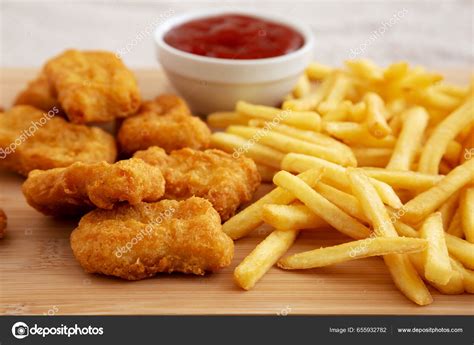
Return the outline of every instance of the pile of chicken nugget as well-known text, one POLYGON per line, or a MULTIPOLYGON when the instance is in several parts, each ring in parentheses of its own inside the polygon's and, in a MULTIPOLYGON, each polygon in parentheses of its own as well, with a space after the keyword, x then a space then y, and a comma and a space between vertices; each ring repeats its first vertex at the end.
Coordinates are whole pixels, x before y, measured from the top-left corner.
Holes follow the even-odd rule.
MULTIPOLYGON (((185 102, 175 95, 161 95, 151 101, 142 101, 135 76, 113 53, 101 51, 86 51, 68 50, 48 61, 39 74, 17 97, 14 106, 0 115, 0 145, 2 152, 0 167, 25 176, 22 190, 28 204, 46 216, 61 217, 81 217, 77 227, 72 231, 70 241, 73 253, 80 265, 88 272, 115 276, 130 280, 144 279, 160 272, 181 272, 201 275, 207 272, 213 272, 230 265, 234 252, 233 240, 223 232, 221 223, 233 216, 240 205, 251 200, 261 180, 254 161, 243 156, 237 157, 216 149, 209 149, 211 132, 202 120, 192 115, 185 102), (112 134, 102 128, 117 127, 112 134)), ((3 237, 6 226, 6 214, 0 210, 0 232, 3 237)))

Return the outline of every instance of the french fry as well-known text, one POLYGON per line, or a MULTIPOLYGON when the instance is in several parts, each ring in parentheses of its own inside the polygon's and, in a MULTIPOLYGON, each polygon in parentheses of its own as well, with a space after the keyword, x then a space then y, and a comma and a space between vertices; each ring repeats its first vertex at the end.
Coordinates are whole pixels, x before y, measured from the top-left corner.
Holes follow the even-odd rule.
POLYGON ((346 166, 354 166, 356 163, 354 158, 353 162, 348 156, 343 154, 336 148, 310 143, 287 135, 271 131, 267 131, 258 128, 241 126, 231 126, 227 128, 227 132, 232 134, 241 136, 247 139, 255 141, 269 146, 277 150, 285 152, 298 152, 321 158, 346 166))
POLYGON ((423 280, 445 295, 474 291, 474 227, 474 102, 474 77, 469 89, 442 82, 442 76, 419 67, 412 68, 405 62, 395 63, 384 69, 367 60, 347 61, 345 70, 339 70, 317 63, 310 65, 280 109, 241 101, 236 104, 235 112, 211 113, 208 122, 212 127, 226 127, 227 133, 212 134, 211 145, 238 156, 242 154, 254 159, 264 182, 273 179, 275 189, 225 222, 222 229, 233 239, 244 237, 263 222, 276 228, 234 270, 235 282, 244 289, 251 289, 275 263, 286 269, 314 268, 369 256, 382 256, 396 286, 411 300, 420 305, 431 304, 432 298, 423 280), (351 237, 356 241, 301 253, 281 258, 295 240, 300 230, 317 231, 331 227, 351 237))
POLYGON ((257 163, 274 168, 278 169, 285 154, 272 148, 256 143, 250 143, 248 140, 236 135, 222 132, 216 132, 211 135, 211 146, 235 155, 239 155, 243 154, 253 159, 257 163))
POLYGON ((382 99, 377 93, 369 92, 365 95, 364 100, 366 104, 367 112, 366 118, 368 131, 376 138, 383 138, 392 133, 392 131, 386 120, 389 116, 382 99))
POLYGON ((333 78, 328 76, 324 81, 308 94, 304 97, 299 99, 287 100, 283 103, 282 108, 286 110, 301 111, 311 111, 315 110, 321 101, 326 97, 327 93, 333 82, 333 78))
POLYGON ((383 138, 376 138, 368 131, 367 127, 361 124, 352 122, 337 122, 327 122, 323 124, 323 130, 332 136, 341 140, 349 145, 368 147, 387 148, 394 148, 396 140, 394 136, 388 135, 383 138))
MULTIPOLYGON (((396 220, 393 224, 399 236, 410 237, 419 237, 419 233, 415 229, 408 225, 398 220, 396 220)), ((389 214, 391 215, 391 219, 397 219, 397 217, 393 215, 395 214, 389 210, 389 214)))
POLYGON ((258 164, 257 165, 257 170, 259 173, 261 177, 261 181, 264 182, 271 183, 273 179, 273 177, 278 171, 278 170, 264 165, 258 164))
POLYGON ((461 274, 464 286, 465 291, 472 294, 474 293, 474 271, 465 268, 461 263, 456 260, 451 258, 451 262, 453 267, 455 271, 459 272, 461 274))
POLYGON ((400 89, 402 89, 406 91, 410 90, 423 89, 434 84, 444 78, 439 74, 426 72, 425 68, 419 67, 415 67, 407 73, 405 77, 401 79, 399 85, 400 89))
POLYGON ((371 61, 366 59, 360 59, 358 60, 350 60, 345 62, 346 65, 354 75, 362 79, 366 79, 370 81, 379 81, 383 79, 383 71, 371 61))
MULTIPOLYGON (((345 155, 347 159, 355 164, 356 160, 354 155, 350 147, 331 137, 322 133, 300 129, 289 126, 282 124, 272 125, 271 130, 297 139, 302 140, 319 145, 331 146, 341 151, 341 154, 345 155)), ((256 127, 264 127, 267 122, 260 120, 249 120, 249 126, 256 127)))
POLYGON ((440 207, 449 197, 474 179, 474 160, 469 160, 453 169, 449 174, 444 177, 438 184, 418 195, 403 206, 405 213, 403 219, 409 222, 418 222, 440 207))
POLYGON ((454 166, 458 165, 459 161, 462 151, 462 145, 458 142, 455 140, 451 140, 448 144, 446 148, 446 151, 442 158, 444 160, 449 163, 449 164, 454 166))
POLYGON ((234 280, 240 287, 246 290, 250 290, 263 276, 293 244, 298 234, 298 230, 274 230, 271 234, 266 237, 234 270, 234 280))
MULTIPOLYGON (((399 237, 383 203, 370 181, 368 177, 361 172, 354 169, 349 169, 348 174, 353 193, 359 200, 366 215, 372 222, 375 235, 383 237, 399 237)), ((391 274, 395 284, 410 300, 420 305, 426 305, 432 303, 432 298, 428 290, 408 258, 406 254, 392 254, 383 256, 385 263, 391 274)))
POLYGON ((401 79, 407 75, 409 70, 409 66, 407 62, 402 61, 400 62, 393 63, 387 67, 383 73, 383 79, 387 82, 391 83, 397 80, 401 79))
POLYGON ((372 222, 376 236, 396 237, 399 235, 396 231, 385 207, 368 176, 361 171, 353 169, 347 169, 347 174, 353 194, 360 203, 365 216, 372 222))
MULTIPOLYGON (((283 188, 276 188, 229 219, 222 226, 223 231, 234 240, 241 238, 247 235, 262 223, 261 214, 262 206, 266 204, 288 204, 294 201, 295 197, 283 188)), ((313 169, 298 175, 299 178, 306 182, 311 184, 315 181, 319 179, 324 170, 322 168, 318 171, 313 169)))
POLYGON ((464 232, 462 228, 461 217, 461 210, 459 207, 455 212, 450 223, 448 228, 447 233, 457 237, 462 238, 464 237, 464 232))
POLYGON ((420 103, 421 103, 428 107, 434 108, 451 111, 455 109, 460 103, 460 98, 444 93, 437 88, 432 86, 422 90, 417 93, 419 93, 418 97, 420 98, 420 103))
MULTIPOLYGON (((313 168, 325 169, 326 173, 323 177, 323 182, 336 186, 340 189, 350 189, 349 181, 347 177, 345 168, 336 164, 314 157, 306 155, 293 153, 288 153, 281 162, 281 168, 288 171, 300 173, 313 168)), ((394 208, 398 208, 402 207, 402 203, 395 192, 388 184, 371 178, 371 181, 384 203, 394 208)))
POLYGON ((381 167, 379 168, 385 167, 388 163, 392 154, 393 150, 389 148, 373 148, 357 147, 353 147, 352 150, 356 158, 358 167, 381 167))
POLYGON ((368 219, 362 210, 359 201, 352 195, 339 190, 325 183, 319 182, 313 188, 325 198, 334 204, 342 210, 353 217, 358 219, 367 224, 368 219))
POLYGON ((474 187, 470 187, 463 190, 461 194, 460 205, 460 209, 462 229, 464 234, 467 241, 474 243, 474 187))
POLYGON ((448 230, 451 222, 453 218, 459 203, 459 193, 455 193, 437 210, 441 213, 443 222, 443 229, 448 230))
POLYGON ((317 109, 321 114, 325 114, 332 110, 336 109, 338 105, 344 98, 350 86, 350 82, 348 78, 344 73, 340 72, 335 72, 334 80, 331 86, 327 92, 327 94, 323 101, 320 103, 317 109))
POLYGON ((320 217, 314 214, 306 205, 294 203, 290 205, 267 204, 262 207, 262 220, 266 223, 278 229, 284 230, 289 229, 303 230, 304 229, 316 229, 327 228, 329 225, 320 217))
POLYGON ((380 181, 385 182, 393 188, 398 188, 410 190, 425 190, 433 187, 443 179, 444 175, 432 175, 409 171, 399 171, 376 168, 363 168, 364 173, 368 176, 380 181))
MULTIPOLYGON (((447 284, 443 285, 433 282, 429 281, 425 278, 428 282, 431 285, 439 291, 444 294, 454 295, 457 294, 462 294, 464 291, 464 285, 463 278, 462 274, 457 271, 452 264, 453 271, 451 276, 447 284)), ((414 253, 409 255, 410 260, 417 271, 422 277, 425 277, 425 273, 424 260, 423 253, 414 253)))
POLYGON ((308 66, 305 71, 305 72, 309 79, 318 81, 323 79, 333 72, 333 68, 322 64, 317 62, 313 62, 308 65, 308 66))
POLYGON ((303 74, 298 80, 296 85, 293 91, 294 96, 297 98, 301 98, 305 96, 310 93, 311 87, 310 81, 307 75, 303 74))
POLYGON ((354 103, 350 111, 350 121, 355 122, 361 122, 365 119, 366 115, 366 105, 363 101, 359 101, 361 102, 354 103))
POLYGON ((352 103, 348 100, 344 100, 339 103, 334 109, 331 109, 325 113, 321 118, 325 121, 345 121, 349 119, 352 107, 353 107, 352 103))
POLYGON ((236 105, 236 111, 240 114, 252 118, 257 118, 269 121, 291 125, 300 128, 309 130, 320 131, 321 127, 321 119, 318 113, 310 111, 303 112, 303 111, 286 110, 265 106, 251 104, 240 100, 236 105))
POLYGON ((424 259, 425 275, 426 279, 441 285, 446 285, 449 281, 452 274, 452 270, 445 238, 442 220, 441 213, 437 212, 432 214, 424 221, 420 231, 420 237, 426 239, 428 243, 428 246, 426 250, 424 259))
POLYGON ((323 219, 329 224, 339 231, 353 238, 360 239, 370 236, 371 232, 368 228, 355 219, 350 216, 323 197, 303 181, 299 178, 285 171, 281 171, 274 176, 274 184, 287 190, 300 200, 317 215, 323 219))
POLYGON ((242 124, 242 125, 247 124, 248 118, 244 117, 240 115, 235 112, 217 112, 207 115, 207 123, 210 127, 219 128, 224 128, 231 125, 242 124))
POLYGON ((390 160, 386 167, 387 169, 394 170, 409 170, 414 160, 417 151, 420 146, 422 137, 427 125, 429 116, 425 109, 420 107, 414 107, 403 113, 402 117, 404 118, 401 131, 398 138, 390 160))
MULTIPOLYGON (((472 274, 473 272, 464 268, 457 260, 451 258, 451 265, 453 272, 447 285, 442 285, 430 282, 436 289, 445 294, 460 294, 464 292, 464 287, 462 283, 462 277, 460 273, 459 265, 468 273, 472 274)), ((446 244, 449 252, 451 250, 459 252, 461 256, 467 258, 469 261, 469 248, 463 248, 463 242, 460 246, 458 241, 451 241, 447 240, 450 235, 446 234, 446 244)), ((423 276, 425 275, 424 258, 422 253, 416 253, 414 254, 410 254, 410 258, 417 271, 423 276)), ((405 224, 399 222, 398 225, 404 225, 399 228, 396 223, 395 226, 399 234, 403 236, 414 237, 418 237, 417 231, 405 224)), ((466 286, 466 291, 472 293, 474 286, 474 281, 470 280, 470 292, 466 286)), ((470 275, 471 279, 474 277, 470 275)))
POLYGON ((448 95, 456 97, 461 99, 467 96, 469 91, 468 88, 448 83, 439 83, 432 87, 435 89, 448 95))
POLYGON ((442 160, 439 166, 439 173, 443 175, 447 175, 452 169, 452 168, 446 161, 442 160))
POLYGON ((403 112, 407 110, 407 102, 405 98, 401 97, 397 97, 390 100, 386 103, 386 108, 390 115, 389 118, 392 119, 396 117, 401 119, 401 116, 400 116, 403 112))
POLYGON ((474 127, 473 125, 471 129, 469 132, 466 137, 463 141, 463 146, 461 152, 460 159, 460 163, 464 163, 467 160, 474 158, 474 127))
POLYGON ((389 121, 388 124, 390 126, 392 133, 395 137, 399 137, 400 132, 402 128, 403 121, 403 117, 400 115, 392 115, 392 116, 389 121))
POLYGON ((473 123, 474 123, 474 97, 469 97, 465 102, 441 122, 436 128, 425 144, 420 159, 418 169, 421 172, 436 174, 438 173, 439 165, 450 141, 454 139, 463 129, 473 123))
POLYGON ((403 254, 392 254, 390 255, 384 256, 384 261, 390 272, 393 280, 395 284, 402 293, 418 305, 427 305, 432 303, 433 299, 429 291, 416 271, 407 255, 403 254))
POLYGON ((452 235, 446 233, 445 235, 446 239, 446 243, 448 248, 448 252, 456 259, 460 261, 464 266, 470 269, 474 269, 474 244, 471 243, 459 238, 452 235))
POLYGON ((427 242, 423 239, 395 237, 376 237, 355 241, 349 242, 334 246, 317 249, 299 253, 283 258, 278 261, 278 267, 285 269, 307 269, 327 266, 352 260, 382 255, 410 253, 422 251, 427 247, 427 242))
MULTIPOLYGON (((285 229, 297 229, 302 230, 327 228, 329 225, 306 206, 294 203, 290 205, 275 205, 271 204, 263 206, 262 218, 266 223, 275 227, 276 225, 281 224, 281 227, 285 229)), ((355 207, 351 205, 351 201, 347 200, 341 202, 342 199, 336 199, 334 198, 330 201, 334 200, 333 204, 349 215, 355 218, 361 217, 366 219, 365 215, 360 213, 362 213, 362 209, 357 209, 357 203, 355 207), (349 213, 354 210, 357 212, 353 214, 349 213)), ((416 230, 409 228, 415 232, 415 235, 409 237, 418 237, 416 230)), ((395 225, 399 223, 406 227, 409 226, 397 221, 395 225)), ((348 195, 352 198, 354 196, 348 195)))

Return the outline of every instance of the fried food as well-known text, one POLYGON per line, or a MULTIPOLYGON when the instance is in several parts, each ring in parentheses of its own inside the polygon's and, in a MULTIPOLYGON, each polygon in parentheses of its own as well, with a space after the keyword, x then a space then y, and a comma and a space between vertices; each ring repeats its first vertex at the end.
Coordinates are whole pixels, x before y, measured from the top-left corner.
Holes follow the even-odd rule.
POLYGON ((45 66, 44 70, 52 93, 58 100, 71 122, 75 123, 104 122, 133 115, 139 108, 141 100, 137 83, 133 74, 114 53, 103 51, 88 51, 68 50, 48 61, 45 66))
POLYGON ((72 124, 60 117, 56 116, 59 110, 55 108, 47 113, 30 106, 19 105, 12 108, 8 111, 0 115, 0 166, 19 173, 26 176, 32 170, 37 169, 44 170, 68 166, 76 162, 93 163, 103 161, 114 163, 117 153, 114 137, 99 128, 72 124))
POLYGON ((165 181, 159 168, 151 166, 139 159, 130 159, 111 164, 104 162, 89 164, 78 162, 68 167, 45 170, 35 170, 31 172, 23 185, 23 193, 31 206, 46 215, 76 215, 85 213, 96 207, 107 209, 112 209, 115 204, 122 202, 127 202, 133 205, 143 201, 150 202, 158 201, 164 195, 165 181))
POLYGON ((60 109, 60 105, 57 99, 53 94, 50 88, 46 74, 45 74, 43 70, 37 78, 33 80, 27 85, 26 89, 21 92, 17 97, 14 103, 16 105, 29 105, 47 112, 54 108, 60 109))
POLYGON ((196 196, 209 200, 220 215, 223 222, 231 217, 240 205, 251 200, 253 195, 260 183, 260 178, 255 163, 250 159, 242 156, 237 158, 220 150, 213 150, 199 151, 187 148, 175 151, 168 155, 162 148, 152 147, 147 150, 137 152, 133 157, 140 158, 152 165, 158 166, 161 170, 166 181, 165 198, 174 199, 181 199, 196 196))
POLYGON ((214 272, 230 264, 234 253, 234 243, 222 230, 219 216, 209 201, 195 196, 183 201, 165 200, 154 203, 141 203, 134 206, 121 205, 111 210, 95 210, 82 217, 78 227, 71 233, 71 246, 75 257, 87 272, 111 275, 130 280, 136 280, 150 277, 160 272, 180 272, 201 275, 208 271, 214 272))
POLYGON ((5 234, 5 230, 7 226, 7 217, 5 213, 1 208, 0 211, 0 238, 3 238, 5 234))
POLYGON ((123 152, 130 155, 139 150, 144 150, 152 146, 158 146, 164 149, 168 153, 172 151, 187 147, 194 149, 205 149, 209 147, 211 134, 210 130, 204 122, 197 117, 191 115, 189 108, 182 99, 174 95, 160 95, 152 101, 144 102, 137 116, 126 119, 123 123, 118 133, 118 141, 123 152))

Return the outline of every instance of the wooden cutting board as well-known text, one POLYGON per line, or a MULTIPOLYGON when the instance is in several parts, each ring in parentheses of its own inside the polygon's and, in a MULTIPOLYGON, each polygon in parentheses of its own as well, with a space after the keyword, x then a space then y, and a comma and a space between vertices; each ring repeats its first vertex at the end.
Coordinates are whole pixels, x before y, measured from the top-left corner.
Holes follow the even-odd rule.
MULTIPOLYGON (((20 189, 23 178, 11 173, 0 171, 0 205, 8 215, 7 235, 0 243, 0 314, 91 314, 95 315, 130 314, 258 314, 279 315, 320 314, 474 314, 474 296, 465 294, 456 296, 442 295, 433 290, 434 303, 426 307, 418 307, 406 299, 395 287, 381 259, 377 258, 364 259, 320 269, 287 272, 273 267, 252 291, 243 291, 234 284, 232 274, 235 267, 271 229, 267 226, 262 226, 249 237, 236 242, 235 256, 231 266, 215 274, 199 277, 180 274, 161 274, 154 278, 133 282, 85 273, 74 258, 69 243, 69 234, 79 220, 56 220, 41 215, 26 204, 20 189)), ((2 69, 0 86, 1 106, 8 108, 14 97, 36 73, 36 69, 2 69)), ((303 232, 290 252, 296 252, 339 243, 346 239, 335 231, 303 232)), ((150 98, 162 92, 171 90, 162 72, 158 69, 136 71, 145 98, 150 98)), ((271 187, 265 184, 258 192, 257 198, 267 192, 271 187)), ((452 73, 454 79, 461 80, 468 75, 464 73, 452 73)))

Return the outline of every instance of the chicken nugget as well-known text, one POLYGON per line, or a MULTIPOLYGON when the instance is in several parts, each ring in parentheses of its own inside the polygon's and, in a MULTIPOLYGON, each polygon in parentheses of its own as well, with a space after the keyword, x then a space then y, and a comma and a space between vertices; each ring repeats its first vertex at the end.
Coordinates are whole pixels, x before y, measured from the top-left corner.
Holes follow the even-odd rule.
POLYGON ((14 103, 16 105, 29 105, 47 112, 54 108, 61 109, 58 100, 53 95, 50 88, 46 75, 43 71, 38 77, 30 82, 25 90, 22 91, 17 97, 14 103))
POLYGON ((4 237, 6 228, 7 226, 7 217, 5 213, 1 208, 0 210, 0 239, 4 237))
POLYGON ((111 164, 104 162, 89 164, 78 162, 67 167, 48 170, 32 170, 23 185, 22 189, 27 201, 32 207, 46 215, 58 216, 83 214, 96 207, 107 209, 112 209, 115 204, 121 202, 127 202, 132 205, 144 201, 151 202, 159 200, 164 193, 165 183, 162 173, 158 167, 151 166, 139 159, 130 159, 111 164))
POLYGON ((166 181, 165 198, 179 199, 197 196, 209 200, 220 215, 223 222, 234 215, 238 207, 243 203, 250 201, 260 182, 260 177, 255 164, 251 159, 243 156, 236 158, 229 154, 219 150, 211 149, 204 151, 200 151, 187 148, 175 151, 168 155, 162 148, 152 147, 147 150, 137 152, 133 157, 142 159, 149 164, 157 166, 161 169, 166 181))
POLYGON ((234 253, 234 243, 222 230, 219 216, 207 200, 195 196, 184 201, 164 200, 154 203, 141 203, 133 206, 121 205, 111 210, 94 210, 83 217, 78 226, 71 234, 71 245, 74 255, 86 272, 110 275, 130 280, 136 280, 150 277, 160 272, 180 272, 201 275, 208 271, 214 272, 230 264, 234 253))
POLYGON ((167 152, 187 147, 195 149, 204 149, 209 147, 211 132, 207 125, 199 118, 191 115, 189 108, 181 98, 173 95, 162 95, 151 101, 145 102, 140 109, 139 114, 126 119, 123 123, 118 133, 118 140, 121 151, 128 155, 130 155, 139 150, 143 150, 153 146, 158 146, 162 148, 167 152))
POLYGON ((68 50, 47 62, 44 69, 50 87, 54 96, 56 96, 62 108, 71 122, 80 124, 92 122, 107 122, 119 118, 123 118, 135 113, 140 105, 140 95, 137 83, 134 75, 114 53, 103 51, 86 51, 68 50))
POLYGON ((58 167, 68 166, 75 162, 93 163, 102 161, 111 162, 115 161, 117 153, 114 137, 99 128, 72 124, 57 115, 58 109, 54 108, 46 113, 31 106, 19 105, 0 115, 0 166, 19 173, 26 176, 32 170, 36 169, 45 170, 58 167))

